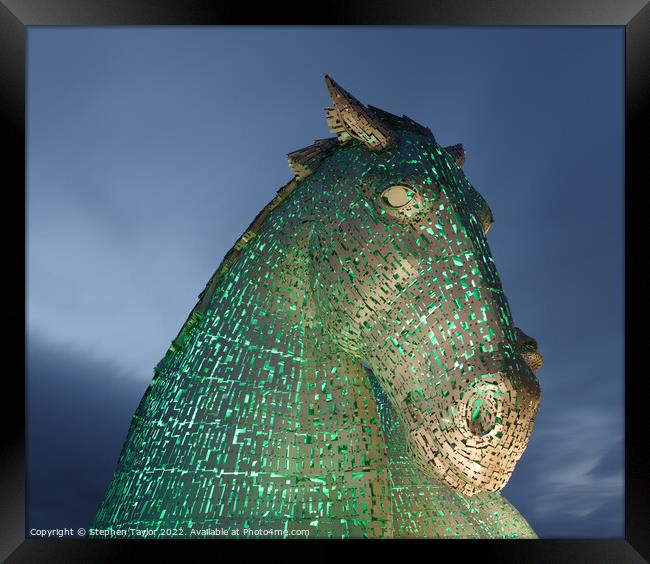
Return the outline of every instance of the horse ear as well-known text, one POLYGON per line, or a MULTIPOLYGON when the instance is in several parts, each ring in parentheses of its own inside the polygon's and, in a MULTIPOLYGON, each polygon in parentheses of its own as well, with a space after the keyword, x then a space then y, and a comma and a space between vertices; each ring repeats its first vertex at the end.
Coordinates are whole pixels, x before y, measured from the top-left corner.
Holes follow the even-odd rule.
POLYGON ((367 108, 341 87, 329 76, 325 74, 325 81, 334 106, 325 108, 328 126, 332 132, 336 134, 340 143, 345 143, 354 138, 372 150, 380 150, 386 148, 391 142, 390 133, 383 123, 367 108))
POLYGON ((465 152, 462 144, 455 144, 457 145, 449 146, 444 148, 452 157, 457 165, 457 166, 462 167, 465 161, 465 152))

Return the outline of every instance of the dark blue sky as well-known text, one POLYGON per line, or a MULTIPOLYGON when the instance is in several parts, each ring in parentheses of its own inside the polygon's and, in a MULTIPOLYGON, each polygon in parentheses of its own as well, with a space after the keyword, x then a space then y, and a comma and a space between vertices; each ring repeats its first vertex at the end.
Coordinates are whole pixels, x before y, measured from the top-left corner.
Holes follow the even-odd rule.
POLYGON ((464 172, 489 203, 497 220, 488 237, 516 323, 537 340, 546 362, 540 373, 542 403, 532 439, 504 493, 542 537, 623 537, 623 28, 30 28, 28 32, 28 357, 29 527, 87 527, 110 479, 133 412, 159 361, 218 264, 255 215, 291 177, 284 155, 329 134, 322 109, 329 102, 322 75, 328 73, 363 102, 410 117, 430 128, 441 145, 463 143, 468 154, 464 172))

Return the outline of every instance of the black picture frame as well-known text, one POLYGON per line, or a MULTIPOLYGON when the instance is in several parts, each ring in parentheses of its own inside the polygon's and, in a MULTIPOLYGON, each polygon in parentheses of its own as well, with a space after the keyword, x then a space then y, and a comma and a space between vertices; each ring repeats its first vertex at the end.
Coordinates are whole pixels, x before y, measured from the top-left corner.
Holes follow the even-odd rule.
MULTIPOLYGON (((4 215, 5 311, 13 314, 4 320, 10 335, 5 339, 5 359, 17 359, 16 370, 7 370, 4 375, 2 470, 0 477, 0 557, 9 562, 113 562, 137 553, 139 558, 153 559, 160 550, 165 559, 187 558, 188 548, 205 550, 215 559, 214 544, 161 541, 146 542, 63 539, 59 540, 25 539, 25 419, 24 405, 25 343, 16 330, 26 313, 15 296, 26 295, 26 255, 14 241, 25 235, 26 144, 25 120, 26 32, 27 26, 110 25, 288 25, 484 25, 507 26, 536 25, 586 26, 620 26, 625 28, 625 292, 625 380, 625 538, 619 539, 484 541, 384 541, 381 551, 423 549, 425 558, 476 557, 481 561, 552 562, 644 562, 650 558, 648 499, 648 456, 643 387, 645 376, 638 360, 643 350, 635 324, 644 295, 639 287, 645 278, 641 271, 644 254, 641 241, 643 205, 636 201, 648 184, 647 169, 644 165, 645 131, 650 81, 650 7, 646 0, 545 0, 460 0, 422 1, 418 0, 309 3, 296 5, 271 3, 254 5, 214 3, 198 0, 173 1, 113 0, 0 0, 0 108, 3 118, 3 142, 4 200, 12 205, 4 215)), ((310 541, 291 541, 299 544, 298 551, 276 539, 237 544, 237 559, 248 547, 263 548, 267 559, 275 550, 276 556, 313 558, 317 553, 310 541)), ((359 546, 362 541, 325 542, 332 547, 351 542, 364 549, 375 548, 376 542, 359 546)))

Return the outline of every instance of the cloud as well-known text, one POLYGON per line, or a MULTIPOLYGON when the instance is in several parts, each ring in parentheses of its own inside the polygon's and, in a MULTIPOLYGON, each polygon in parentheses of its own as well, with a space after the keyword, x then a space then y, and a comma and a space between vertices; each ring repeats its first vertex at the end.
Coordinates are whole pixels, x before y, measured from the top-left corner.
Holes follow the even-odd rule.
POLYGON ((30 335, 28 339, 27 402, 27 461, 28 493, 27 498, 28 528, 88 527, 112 476, 131 418, 146 386, 118 368, 114 363, 90 356, 78 348, 54 342, 40 335, 30 335))
POLYGON ((515 474, 503 493, 529 521, 540 537, 623 537, 623 494, 624 484, 623 461, 623 428, 614 411, 591 406, 579 406, 554 415, 552 419, 539 426, 515 474))
POLYGON ((596 479, 603 479, 615 477, 618 478, 621 470, 621 458, 624 453, 624 446, 622 441, 620 441, 615 443, 611 449, 601 459, 588 473, 589 477, 596 479))

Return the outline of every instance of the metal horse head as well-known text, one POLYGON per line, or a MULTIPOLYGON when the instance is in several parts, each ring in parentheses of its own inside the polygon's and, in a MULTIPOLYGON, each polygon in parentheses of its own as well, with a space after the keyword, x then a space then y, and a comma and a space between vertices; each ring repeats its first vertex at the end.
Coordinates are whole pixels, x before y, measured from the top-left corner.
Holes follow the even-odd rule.
POLYGON ((542 365, 535 341, 515 327, 485 235, 494 221, 489 206, 463 175, 463 146, 439 147, 430 130, 404 116, 400 117, 361 103, 326 76, 333 105, 325 111, 334 136, 288 155, 295 176, 263 209, 221 263, 162 360, 135 413, 114 476, 95 519, 97 529, 147 526, 159 537, 180 526, 188 537, 192 526, 312 531, 316 536, 535 536, 531 528, 497 491, 507 482, 530 437, 540 398, 540 388, 533 371, 542 365))
POLYGON ((372 371, 404 427, 409 452, 418 467, 465 494, 498 490, 506 484, 530 437, 540 399, 540 387, 533 371, 541 366, 541 356, 536 351, 536 343, 516 328, 485 236, 493 221, 491 210, 463 173, 464 152, 462 146, 440 147, 430 130, 404 116, 400 117, 361 103, 326 75, 326 83, 334 105, 326 109, 328 125, 338 138, 322 141, 288 156, 298 179, 309 178, 314 187, 310 208, 313 224, 309 245, 310 281, 319 318, 338 348, 358 358, 372 371))

